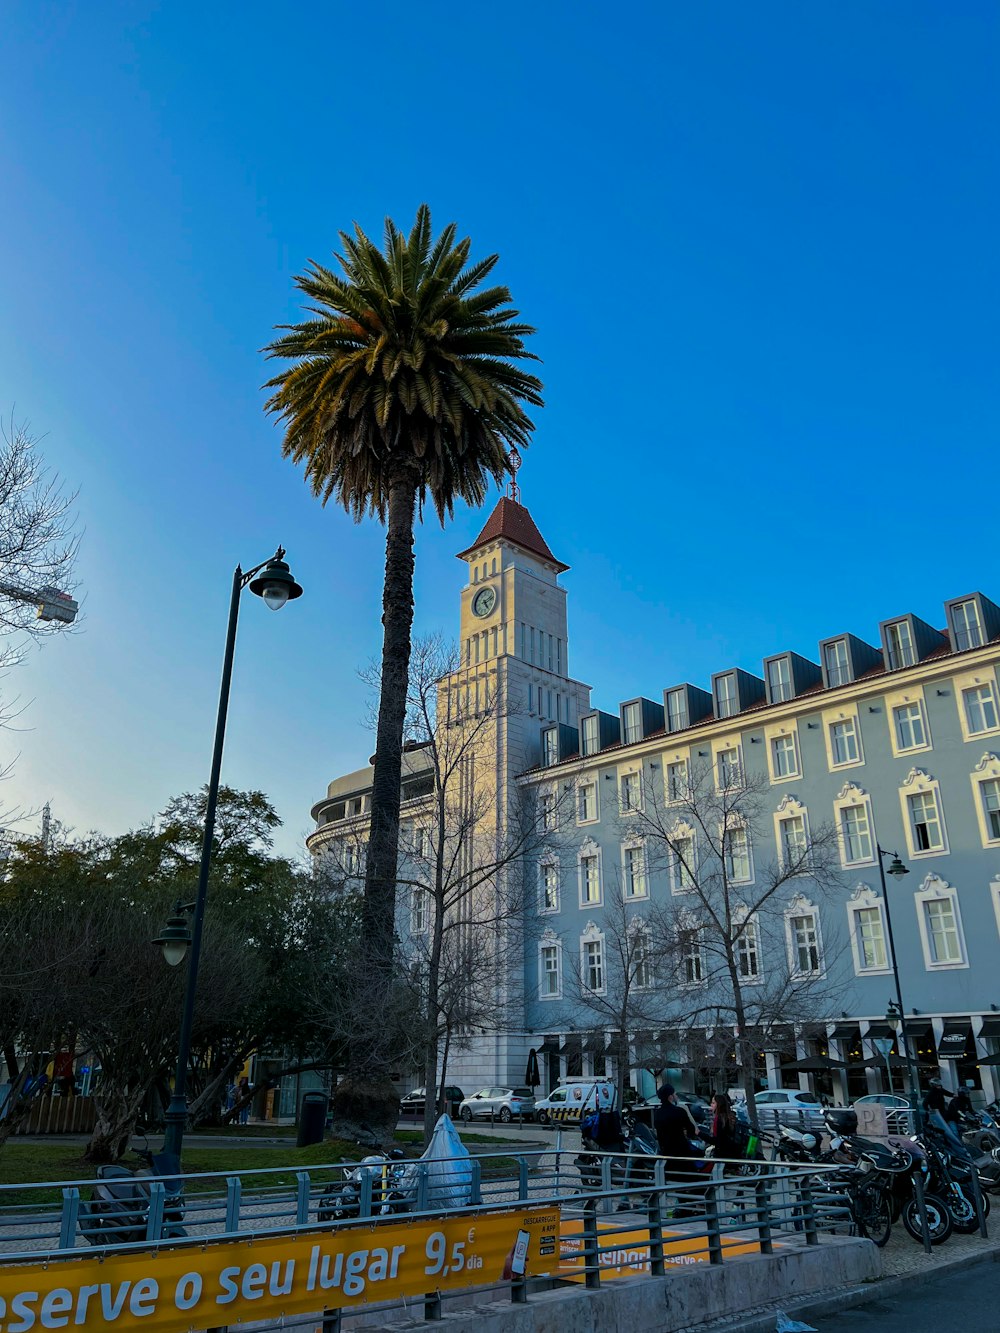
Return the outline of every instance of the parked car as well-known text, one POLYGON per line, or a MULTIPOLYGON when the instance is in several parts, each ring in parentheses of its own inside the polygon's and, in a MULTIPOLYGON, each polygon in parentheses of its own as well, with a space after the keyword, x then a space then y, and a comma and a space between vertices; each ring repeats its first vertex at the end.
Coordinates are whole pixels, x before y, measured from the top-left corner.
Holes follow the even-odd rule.
POLYGON ((798 1129, 823 1130, 825 1125, 822 1105, 815 1094, 797 1089, 773 1089, 756 1094, 755 1103, 761 1128, 765 1130, 773 1129, 778 1122, 798 1129))
POLYGON ((887 1129, 892 1134, 909 1134, 913 1129, 912 1102, 908 1097, 887 1093, 876 1093, 867 1095, 854 1099, 854 1106, 862 1106, 868 1104, 877 1104, 885 1107, 887 1115, 887 1129))
POLYGON ((531 1089, 527 1087, 494 1087, 482 1089, 470 1097, 463 1100, 459 1109, 460 1118, 467 1122, 475 1118, 494 1117, 504 1122, 520 1117, 530 1120, 534 1118, 535 1100, 531 1089))
MULTIPOLYGON (((426 1094, 426 1087, 420 1086, 400 1098, 399 1109, 400 1115, 423 1115, 425 1106, 426 1094)), ((461 1088, 454 1086, 446 1086, 444 1090, 446 1101, 446 1109, 453 1118, 457 1113, 465 1095, 461 1088)))

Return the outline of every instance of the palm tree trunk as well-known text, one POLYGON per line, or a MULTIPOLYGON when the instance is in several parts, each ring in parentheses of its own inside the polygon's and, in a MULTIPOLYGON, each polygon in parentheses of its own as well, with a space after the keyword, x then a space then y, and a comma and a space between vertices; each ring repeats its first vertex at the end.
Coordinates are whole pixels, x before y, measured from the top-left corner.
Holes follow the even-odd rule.
POLYGON ((403 731, 405 719, 413 612, 413 538, 417 480, 410 470, 401 470, 390 486, 382 617, 384 630, 373 783, 353 1027, 347 1074, 335 1091, 333 1103, 334 1118, 342 1124, 364 1123, 388 1139, 397 1123, 398 1099, 390 1081, 391 1055, 388 1032, 380 1017, 389 1009, 386 1003, 393 982, 396 891, 403 731))

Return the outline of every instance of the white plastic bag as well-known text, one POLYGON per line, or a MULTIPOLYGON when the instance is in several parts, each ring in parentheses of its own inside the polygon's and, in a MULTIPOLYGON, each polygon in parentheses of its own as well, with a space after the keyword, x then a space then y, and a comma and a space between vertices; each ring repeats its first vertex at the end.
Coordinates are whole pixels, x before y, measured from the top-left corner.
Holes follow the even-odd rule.
POLYGON ((426 1205, 428 1209, 455 1208, 467 1205, 470 1200, 472 1175, 470 1155, 449 1115, 445 1112, 438 1119, 429 1144, 420 1160, 425 1163, 427 1182, 426 1205))
POLYGON ((818 1333, 814 1327, 802 1322, 792 1319, 782 1311, 778 1311, 775 1333, 818 1333))

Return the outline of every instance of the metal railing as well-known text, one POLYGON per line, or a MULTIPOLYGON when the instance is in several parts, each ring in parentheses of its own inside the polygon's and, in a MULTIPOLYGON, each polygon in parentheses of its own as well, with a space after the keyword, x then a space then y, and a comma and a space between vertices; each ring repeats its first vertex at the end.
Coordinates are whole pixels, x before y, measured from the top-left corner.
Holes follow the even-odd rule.
MULTIPOLYGON (((254 1239, 292 1233, 322 1233, 360 1226, 367 1228, 456 1215, 486 1216, 530 1205, 558 1208, 563 1234, 546 1273, 478 1285, 462 1293, 440 1291, 421 1297, 425 1319, 439 1319, 445 1300, 505 1298, 519 1304, 540 1291, 571 1282, 597 1289, 606 1275, 663 1274, 672 1263, 722 1264, 730 1253, 772 1255, 776 1246, 816 1246, 824 1232, 853 1233, 852 1208, 845 1187, 837 1184, 828 1168, 756 1161, 749 1176, 746 1162, 710 1161, 697 1168, 691 1159, 628 1157, 612 1152, 578 1154, 557 1141, 554 1149, 511 1154, 509 1150, 460 1160, 468 1174, 468 1194, 459 1207, 442 1207, 429 1162, 413 1161, 413 1189, 405 1204, 405 1216, 385 1212, 378 1166, 362 1175, 355 1214, 341 1222, 318 1220, 322 1206, 359 1165, 356 1161, 302 1171, 275 1168, 238 1173, 202 1173, 184 1176, 184 1236, 171 1235, 169 1201, 163 1181, 150 1178, 141 1238, 111 1239, 102 1252, 121 1254, 168 1246, 204 1248, 206 1242, 254 1239), (623 1242, 627 1236, 630 1259, 622 1268, 623 1242), (640 1259, 633 1262, 638 1231, 640 1259)), ((96 1182, 90 1180, 44 1185, 0 1185, 0 1263, 61 1260, 92 1250, 79 1229, 96 1182)), ((349 1308, 316 1312, 303 1321, 330 1333, 353 1313, 349 1308)), ((404 1309, 413 1317, 413 1301, 386 1302, 385 1310, 404 1309)), ((294 1327, 297 1319, 284 1317, 279 1327, 294 1327)))

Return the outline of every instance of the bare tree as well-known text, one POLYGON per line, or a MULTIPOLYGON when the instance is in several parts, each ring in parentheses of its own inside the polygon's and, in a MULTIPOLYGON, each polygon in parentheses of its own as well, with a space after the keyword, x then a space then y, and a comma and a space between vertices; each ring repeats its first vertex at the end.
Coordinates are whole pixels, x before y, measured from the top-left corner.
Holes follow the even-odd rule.
POLYGON ((647 919, 654 940, 659 984, 665 996, 664 1021, 672 1028, 713 1034, 713 1060, 727 1067, 731 1044, 733 1068, 754 1117, 755 1053, 779 1028, 829 1011, 832 995, 842 989, 841 950, 823 945, 820 922, 822 903, 841 887, 837 830, 831 825, 810 828, 806 810, 787 794, 774 810, 773 790, 765 775, 749 774, 741 764, 721 755, 716 766, 676 768, 665 776, 663 789, 646 782, 641 799, 621 818, 632 836, 642 841, 650 870, 665 878, 669 891, 654 901, 647 919))
POLYGON ((412 1031, 419 1034, 416 1053, 426 1084, 424 1135, 430 1135, 443 1093, 449 1055, 469 1042, 477 1029, 501 1030, 520 1010, 516 978, 521 970, 525 897, 524 863, 536 856, 547 835, 517 792, 508 793, 505 808, 499 804, 495 763, 487 757, 497 753, 498 735, 515 711, 496 663, 463 670, 458 651, 432 636, 415 642, 411 660, 406 735, 426 766, 428 791, 404 821, 404 844, 401 848, 399 930, 415 987, 416 1008, 412 1031))

